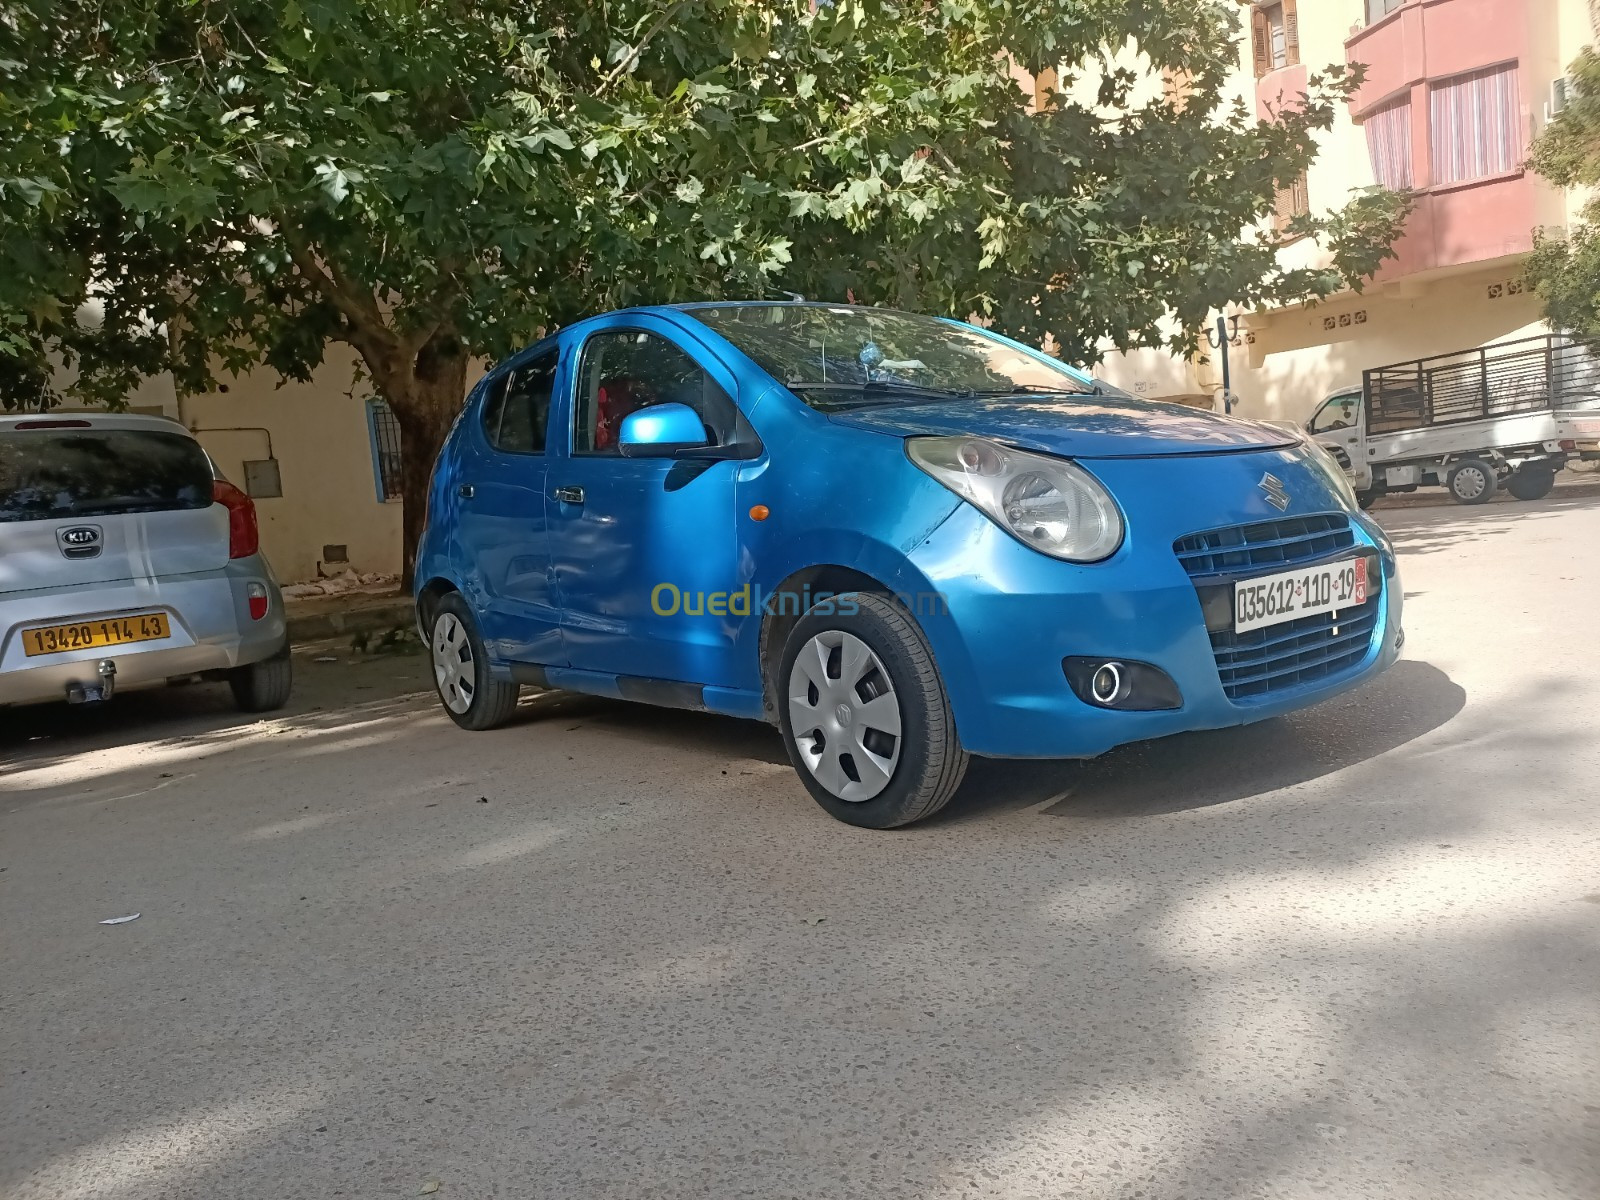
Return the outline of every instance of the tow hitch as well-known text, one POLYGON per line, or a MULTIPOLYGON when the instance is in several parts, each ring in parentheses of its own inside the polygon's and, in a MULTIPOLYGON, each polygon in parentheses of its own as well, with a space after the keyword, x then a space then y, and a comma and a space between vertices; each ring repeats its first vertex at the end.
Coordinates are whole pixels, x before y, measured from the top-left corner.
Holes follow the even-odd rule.
POLYGON ((67 684, 66 697, 69 704, 102 703, 111 699, 115 689, 116 665, 112 659, 103 659, 97 665, 98 684, 74 682, 67 684))

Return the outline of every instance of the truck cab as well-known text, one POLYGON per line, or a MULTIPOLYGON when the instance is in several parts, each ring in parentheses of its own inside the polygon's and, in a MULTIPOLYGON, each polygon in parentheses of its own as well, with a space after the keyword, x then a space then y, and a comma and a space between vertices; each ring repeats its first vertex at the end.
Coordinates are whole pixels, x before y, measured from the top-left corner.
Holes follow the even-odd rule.
POLYGON ((1329 395, 1307 421, 1306 431, 1333 455, 1359 493, 1371 487, 1372 471, 1361 448, 1364 438, 1364 410, 1361 388, 1348 388, 1329 395))

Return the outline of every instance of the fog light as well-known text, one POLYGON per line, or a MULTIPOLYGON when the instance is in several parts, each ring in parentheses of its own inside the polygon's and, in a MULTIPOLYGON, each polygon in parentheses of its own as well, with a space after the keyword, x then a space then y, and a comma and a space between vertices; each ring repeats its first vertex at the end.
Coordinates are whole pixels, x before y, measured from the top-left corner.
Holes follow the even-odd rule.
POLYGON ((1103 705, 1111 705, 1118 697, 1123 685, 1123 668, 1119 662, 1106 662, 1095 670, 1090 682, 1090 691, 1094 700, 1103 705))
POLYGON ((1178 709, 1182 704, 1181 694, 1174 680, 1159 668, 1149 664, 1130 660, 1076 657, 1062 659, 1063 670, 1074 693, 1083 701, 1096 707, 1124 711, 1150 711, 1178 709))
POLYGON ((247 585, 247 590, 249 613, 252 620, 262 620, 267 614, 269 605, 267 589, 264 584, 253 582, 247 585))

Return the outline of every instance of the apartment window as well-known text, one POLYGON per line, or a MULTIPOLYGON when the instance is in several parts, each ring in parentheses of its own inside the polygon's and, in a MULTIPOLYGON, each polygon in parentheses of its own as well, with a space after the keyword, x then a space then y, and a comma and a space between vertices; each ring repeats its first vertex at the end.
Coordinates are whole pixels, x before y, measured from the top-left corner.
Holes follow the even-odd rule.
POLYGON ((380 501, 398 500, 403 497, 402 477, 401 432, 398 422, 385 400, 373 399, 367 405, 369 431, 377 496, 380 501))
POLYGON ((1254 6, 1251 17, 1253 58, 1256 78, 1262 77, 1270 71, 1299 63, 1298 25, 1296 0, 1273 0, 1269 3, 1260 3, 1254 6))
POLYGON ((1290 223, 1295 217, 1308 214, 1309 208, 1306 173, 1302 172, 1289 186, 1276 189, 1275 196, 1274 228, 1280 232, 1286 232, 1290 223))
POLYGON ((1389 13, 1397 9, 1403 4, 1405 0, 1366 0, 1366 24, 1373 24, 1389 13))
POLYGON ((1381 186, 1395 190, 1409 189, 1413 184, 1412 163, 1411 104, 1408 96, 1384 105, 1368 114, 1363 122, 1374 178, 1381 186))
POLYGON ((1518 170, 1522 161, 1520 106, 1517 67, 1515 63, 1460 75, 1433 84, 1430 89, 1430 143, 1433 183, 1450 183, 1468 181, 1518 170))

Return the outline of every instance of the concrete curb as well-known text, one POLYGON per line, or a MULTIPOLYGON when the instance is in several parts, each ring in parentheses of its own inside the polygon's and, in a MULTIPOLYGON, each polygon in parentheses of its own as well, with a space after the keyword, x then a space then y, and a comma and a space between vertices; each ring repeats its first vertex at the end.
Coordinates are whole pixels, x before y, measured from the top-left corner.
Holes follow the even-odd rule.
POLYGON ((381 632, 399 626, 410 629, 414 623, 414 609, 411 597, 391 596, 374 599, 365 597, 340 604, 333 598, 318 598, 306 601, 287 600, 285 604, 287 629, 291 643, 296 644, 323 639, 354 635, 359 632, 381 632))

